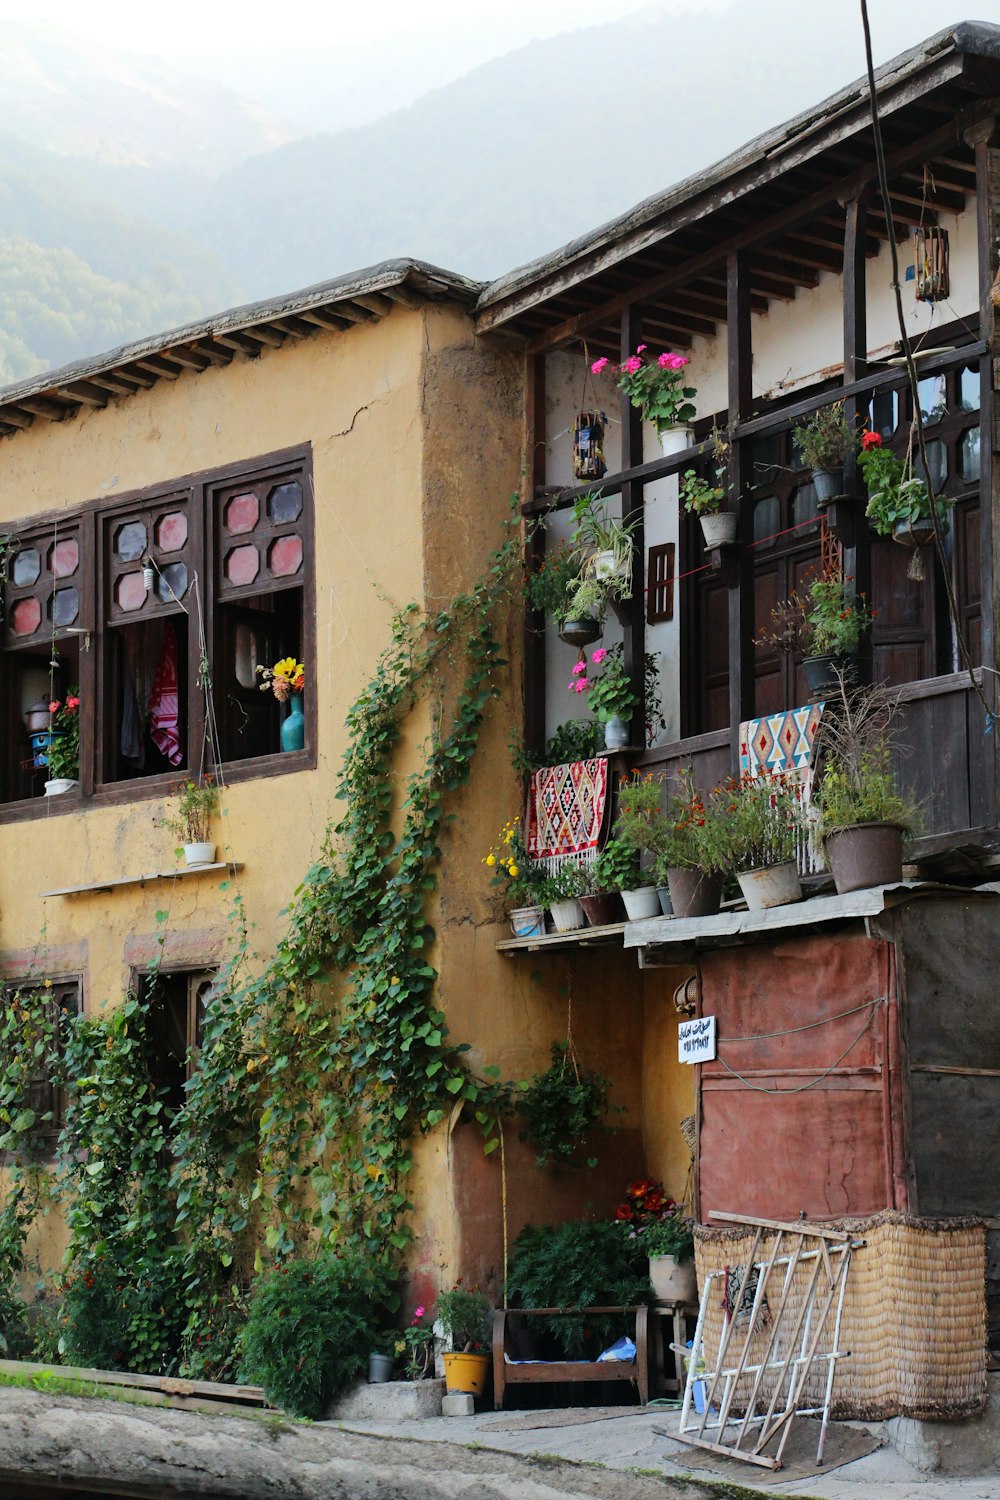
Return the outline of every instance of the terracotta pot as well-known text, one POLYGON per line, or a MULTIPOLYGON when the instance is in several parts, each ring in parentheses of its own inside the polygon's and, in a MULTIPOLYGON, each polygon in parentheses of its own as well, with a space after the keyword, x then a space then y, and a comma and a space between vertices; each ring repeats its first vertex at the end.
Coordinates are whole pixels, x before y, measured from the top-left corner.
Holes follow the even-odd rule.
POLYGON ((697 1280, 694 1260, 690 1258, 679 1262, 671 1255, 649 1256, 649 1277, 658 1300, 697 1303, 697 1280))
POLYGON ((720 512, 710 515, 703 515, 699 518, 706 548, 710 550, 736 542, 738 518, 736 512, 720 512))
POLYGON ((661 916, 659 899, 655 887, 650 886, 622 892, 622 897, 625 907, 627 920, 632 921, 661 916))
POLYGON ((749 911, 758 911, 796 902, 802 898, 802 888, 796 861, 789 861, 781 864, 738 873, 737 878, 749 911))
POLYGON ((485 1354, 459 1353, 445 1353, 443 1357, 444 1362, 446 1387, 449 1392, 458 1392, 478 1396, 482 1394, 485 1387, 489 1369, 489 1356, 485 1354))
POLYGON ((902 830, 895 824, 878 823, 854 826, 828 834, 824 841, 825 854, 835 881, 837 893, 842 894, 877 886, 901 883, 902 877, 902 830))
POLYGON ((680 918, 713 915, 719 912, 723 882, 721 875, 708 873, 696 869, 674 868, 667 871, 667 879, 674 916, 680 918))
POLYGON ((604 893, 583 896, 579 898, 590 925, 598 927, 616 924, 622 921, 623 917, 621 900, 617 893, 604 893))

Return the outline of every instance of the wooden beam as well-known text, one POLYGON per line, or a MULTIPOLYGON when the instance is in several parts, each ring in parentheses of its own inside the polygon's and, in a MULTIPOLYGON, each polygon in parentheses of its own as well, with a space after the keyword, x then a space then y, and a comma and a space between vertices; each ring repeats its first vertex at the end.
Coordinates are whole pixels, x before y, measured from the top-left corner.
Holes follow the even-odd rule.
POLYGON ((264 324, 259 324, 252 326, 248 326, 238 331, 245 337, 266 347, 275 348, 281 347, 285 341, 285 335, 279 330, 264 324))
POLYGON ((150 389, 156 382, 152 375, 127 367, 121 367, 113 371, 102 371, 99 377, 100 383, 123 395, 133 394, 139 389, 150 389))
POLYGON ((273 325, 292 338, 300 340, 314 335, 316 331, 316 325, 311 325, 295 317, 288 317, 274 320, 273 325))
MULTIPOLYGON (((621 488, 622 520, 632 525, 633 582, 631 597, 625 604, 623 664, 637 705, 631 719, 629 745, 645 747, 644 686, 645 678, 645 594, 644 485, 640 482, 628 481, 621 488)), ((620 403, 622 459, 623 468, 641 464, 643 459, 643 427, 641 411, 632 405, 624 391, 620 403)), ((643 326, 640 312, 634 304, 624 311, 621 319, 619 360, 623 363, 643 341, 643 326)))
POLYGON ((62 387, 55 388, 55 395, 94 407, 106 407, 110 393, 86 381, 76 381, 62 387))
POLYGON ((13 429, 25 429, 31 426, 35 419, 32 413, 14 406, 0 406, 0 419, 4 424, 13 429))
POLYGON ((193 342, 191 347, 205 356, 215 366, 227 366, 232 362, 233 356, 232 351, 218 346, 214 339, 204 338, 193 342))
POLYGON ((168 352, 170 360, 200 372, 209 367, 212 363, 208 356, 192 347, 184 345, 171 346, 168 352))
MULTIPOLYGON (((539 754, 544 748, 546 737, 546 660, 544 611, 533 611, 526 596, 524 606, 524 647, 525 655, 523 704, 525 747, 529 753, 539 754)), ((542 356, 528 357, 525 399, 525 421, 529 461, 528 470, 532 487, 545 483, 547 443, 546 363, 542 356)), ((536 572, 545 558, 546 534, 543 525, 530 526, 525 539, 524 558, 526 573, 536 572)))
POLYGON ((33 414, 54 421, 62 420, 72 413, 80 409, 78 404, 71 404, 62 405, 45 396, 38 396, 18 397, 18 405, 33 414))
POLYGON ((241 331, 232 330, 225 333, 217 333, 213 336, 217 342, 238 352, 254 357, 259 357, 262 347, 260 343, 249 337, 241 331))
POLYGON ((340 316, 324 308, 301 311, 296 316, 307 322, 327 331, 343 331, 355 321, 364 321, 364 319, 351 319, 345 316, 340 316))
POLYGON ((336 316, 349 322, 360 323, 372 321, 374 316, 370 310, 357 304, 357 298, 349 301, 336 303, 336 316))
MULTIPOLYGON (((868 202, 865 195, 860 195, 846 204, 843 258, 843 380, 846 387, 868 374, 867 347, 866 256, 868 202)), ((867 520, 861 513, 859 500, 855 509, 853 534, 844 545, 844 569, 846 577, 853 578, 855 593, 870 599, 871 591, 870 556, 870 536, 867 520)), ((856 395, 845 398, 845 417, 852 430, 857 431, 863 407, 856 395)), ((845 489, 848 494, 858 494, 857 459, 852 455, 845 463, 845 489)), ((868 674, 870 670, 870 640, 866 637, 862 643, 862 660, 868 674)))
POLYGON ((357 294, 352 297, 352 305, 358 306, 371 312, 378 317, 382 317, 392 310, 393 303, 387 294, 377 293, 357 294))
POLYGON ((812 289, 818 286, 818 276, 814 275, 809 282, 800 282, 754 268, 752 284, 756 289, 766 292, 773 299, 784 301, 792 301, 800 289, 812 289))
POLYGON ((728 357, 729 505, 737 508, 738 521, 737 534, 738 554, 728 593, 729 654, 729 718, 732 774, 740 776, 740 723, 753 716, 755 703, 754 608, 753 555, 749 547, 753 539, 753 514, 751 446, 737 435, 738 426, 752 411, 752 347, 749 293, 753 278, 747 249, 731 250, 727 261, 728 357))
POLYGON ((388 287, 384 289, 383 295, 391 301, 411 309, 421 309, 424 305, 424 299, 407 287, 402 285, 393 287, 388 287))
POLYGON ((131 362, 137 368, 148 371, 157 377, 172 380, 178 379, 183 372, 183 367, 157 354, 151 354, 137 359, 131 362))
MULTIPOLYGON (((731 250, 764 245, 797 225, 807 223, 828 206, 854 196, 875 177, 875 164, 830 184, 829 189, 823 189, 739 232, 736 236, 678 266, 653 276, 589 312, 564 321, 547 335, 548 342, 532 341, 532 349, 556 348, 620 312, 630 299, 647 302, 659 294, 724 263, 731 250)), ((889 171, 908 162, 929 156, 935 149, 954 144, 958 135, 957 122, 895 151, 887 161, 889 171)), ((541 299, 537 287, 489 309, 478 319, 480 332, 507 320, 521 308, 541 299)), ((593 270, 621 261, 626 254, 623 241, 621 253, 603 252, 593 270)), ((658 237, 674 232, 679 225, 671 220, 658 237)), ((584 278, 567 274, 564 279, 566 288, 584 278)), ((551 293, 561 289, 559 277, 551 293)))

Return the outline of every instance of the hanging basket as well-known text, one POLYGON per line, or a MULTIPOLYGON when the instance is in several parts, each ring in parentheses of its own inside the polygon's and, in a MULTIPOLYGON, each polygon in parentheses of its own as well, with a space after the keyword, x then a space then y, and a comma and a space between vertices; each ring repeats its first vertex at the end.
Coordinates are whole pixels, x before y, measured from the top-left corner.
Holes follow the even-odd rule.
POLYGON ((926 575, 922 549, 932 542, 934 537, 934 524, 931 517, 925 517, 915 520, 901 520, 896 523, 893 532, 893 540, 912 549, 913 555, 907 570, 907 577, 914 581, 923 581, 926 575))

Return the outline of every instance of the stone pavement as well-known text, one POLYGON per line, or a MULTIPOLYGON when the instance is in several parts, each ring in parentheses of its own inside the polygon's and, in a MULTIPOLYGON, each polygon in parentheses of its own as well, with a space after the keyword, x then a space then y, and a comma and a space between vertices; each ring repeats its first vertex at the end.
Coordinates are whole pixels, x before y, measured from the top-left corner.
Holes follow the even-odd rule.
POLYGON ((700 1453, 654 1430, 677 1425, 677 1414, 654 1408, 620 1408, 621 1414, 595 1421, 588 1409, 579 1409, 579 1423, 571 1423, 572 1412, 565 1410, 549 1413, 557 1426, 528 1426, 521 1423, 546 1416, 540 1412, 478 1413, 473 1417, 451 1418, 438 1417, 406 1422, 349 1420, 351 1429, 386 1436, 469 1445, 523 1455, 545 1455, 604 1465, 609 1469, 651 1471, 676 1478, 685 1475, 719 1487, 735 1485, 774 1497, 779 1495, 824 1497, 828 1500, 876 1500, 1000 1500, 1000 1470, 977 1477, 951 1477, 921 1471, 888 1445, 841 1467, 823 1470, 808 1478, 792 1479, 732 1460, 710 1470, 699 1467, 700 1453))

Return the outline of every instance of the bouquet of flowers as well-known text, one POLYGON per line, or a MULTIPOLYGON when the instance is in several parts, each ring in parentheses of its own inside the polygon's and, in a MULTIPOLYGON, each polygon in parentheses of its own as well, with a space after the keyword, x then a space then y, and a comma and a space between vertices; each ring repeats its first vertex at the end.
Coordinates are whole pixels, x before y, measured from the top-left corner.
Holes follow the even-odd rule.
POLYGON ((263 678, 260 686, 262 691, 271 690, 276 698, 281 702, 287 701, 293 692, 302 692, 304 687, 304 664, 299 662, 292 656, 281 660, 272 667, 258 666, 255 671, 263 678))

